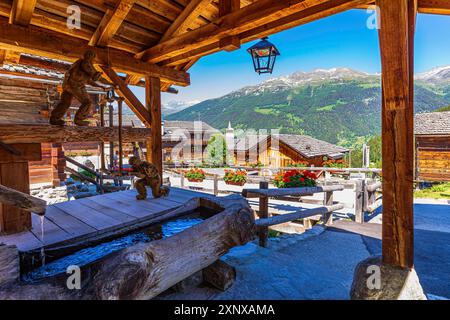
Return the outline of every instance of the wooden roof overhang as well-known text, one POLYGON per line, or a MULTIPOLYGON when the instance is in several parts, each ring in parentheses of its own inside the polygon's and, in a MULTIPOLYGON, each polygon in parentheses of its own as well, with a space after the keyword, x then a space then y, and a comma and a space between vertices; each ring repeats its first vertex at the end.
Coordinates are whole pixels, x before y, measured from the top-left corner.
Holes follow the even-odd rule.
MULTIPOLYGON (((200 57, 224 50, 230 51, 239 48, 241 44, 293 27, 354 8, 366 8, 375 2, 371 0, 195 0, 1 0, 0 5, 0 65, 4 61, 18 63, 37 63, 31 59, 22 62, 20 53, 28 53, 71 62, 79 58, 85 49, 90 46, 96 50, 98 55, 96 62, 101 65, 106 65, 127 75, 127 83, 143 85, 141 79, 145 76, 153 76, 161 79, 163 91, 176 92, 169 87, 173 85, 186 86, 190 84, 190 77, 186 72, 200 57), (76 6, 80 9, 81 19, 80 29, 67 27, 68 6, 76 6)), ((450 14, 450 3, 446 0, 419 0, 418 11, 423 13, 450 14)))

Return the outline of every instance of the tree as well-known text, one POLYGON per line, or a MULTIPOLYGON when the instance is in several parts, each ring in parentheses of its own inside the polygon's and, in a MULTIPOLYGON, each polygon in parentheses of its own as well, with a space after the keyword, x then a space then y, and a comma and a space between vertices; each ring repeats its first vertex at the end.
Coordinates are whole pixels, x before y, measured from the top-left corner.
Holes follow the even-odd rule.
POLYGON ((218 134, 213 135, 209 141, 207 146, 205 150, 206 154, 205 158, 208 165, 221 166, 228 163, 229 156, 226 142, 222 134, 218 133, 218 134))

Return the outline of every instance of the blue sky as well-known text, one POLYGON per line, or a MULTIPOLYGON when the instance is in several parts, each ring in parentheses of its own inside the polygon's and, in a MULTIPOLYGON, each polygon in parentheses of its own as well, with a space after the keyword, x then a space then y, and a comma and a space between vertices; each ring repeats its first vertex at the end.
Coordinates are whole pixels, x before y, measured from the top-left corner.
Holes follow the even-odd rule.
MULTIPOLYGON (((254 72, 250 56, 245 50, 254 43, 243 44, 240 49, 230 53, 222 52, 201 58, 190 70, 192 86, 180 89, 177 95, 163 93, 162 99, 164 104, 172 100, 186 101, 203 100, 218 97, 245 86, 259 83, 269 78, 292 73, 298 71, 307 71, 319 68, 346 67, 371 73, 380 72, 380 60, 377 30, 367 28, 367 21, 373 13, 362 10, 353 10, 330 17, 272 35, 270 39, 278 48, 281 54, 277 61, 272 75, 259 75, 254 72)), ((416 73, 426 71, 438 66, 450 65, 450 16, 445 16, 419 14, 417 24, 415 62, 416 73)), ((140 88, 133 89, 143 102, 143 92, 140 88)))

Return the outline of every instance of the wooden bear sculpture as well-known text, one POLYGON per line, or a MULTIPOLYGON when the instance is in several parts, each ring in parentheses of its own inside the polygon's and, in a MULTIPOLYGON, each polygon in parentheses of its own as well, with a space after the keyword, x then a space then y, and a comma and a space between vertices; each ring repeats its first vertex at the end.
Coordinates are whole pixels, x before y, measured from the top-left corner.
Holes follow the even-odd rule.
POLYGON ((136 195, 137 200, 143 200, 147 198, 147 193, 146 186, 151 187, 153 198, 158 198, 162 196, 167 196, 170 190, 167 186, 162 186, 162 178, 156 167, 152 164, 141 160, 134 156, 129 159, 129 163, 133 168, 133 173, 137 175, 140 179, 135 182, 135 187, 138 193, 137 197, 136 195))

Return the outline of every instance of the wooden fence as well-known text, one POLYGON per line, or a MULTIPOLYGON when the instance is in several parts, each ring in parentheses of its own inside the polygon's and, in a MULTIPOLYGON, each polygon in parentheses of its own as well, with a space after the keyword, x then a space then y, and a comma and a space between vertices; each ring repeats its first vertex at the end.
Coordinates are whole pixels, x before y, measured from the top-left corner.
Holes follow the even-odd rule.
POLYGON ((268 189, 268 182, 261 182, 259 188, 260 189, 245 189, 242 191, 242 195, 247 198, 259 198, 259 209, 258 213, 259 219, 255 222, 258 227, 259 245, 263 247, 267 247, 268 233, 268 227, 296 220, 314 217, 320 215, 325 225, 330 226, 333 220, 332 213, 337 210, 343 209, 345 205, 338 203, 334 203, 333 198, 333 192, 343 190, 345 186, 339 185, 317 187, 292 188, 284 189, 268 189), (316 193, 324 193, 323 206, 317 208, 300 210, 292 213, 271 217, 269 210, 269 198, 273 198, 281 196, 298 196, 315 194, 316 193))

